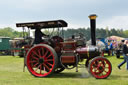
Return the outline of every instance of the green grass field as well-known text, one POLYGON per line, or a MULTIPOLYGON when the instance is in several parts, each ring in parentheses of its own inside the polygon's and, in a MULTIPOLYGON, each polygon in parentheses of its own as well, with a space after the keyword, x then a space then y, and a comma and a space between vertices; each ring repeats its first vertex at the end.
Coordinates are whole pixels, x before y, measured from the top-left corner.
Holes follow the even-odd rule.
POLYGON ((79 69, 79 73, 78 71, 76 74, 75 69, 71 70, 66 70, 59 74, 55 74, 48 78, 37 78, 31 75, 27 70, 27 68, 25 68, 25 72, 23 72, 23 58, 8 56, 0 56, 0 85, 128 85, 128 72, 125 68, 126 65, 122 66, 121 70, 118 69, 117 66, 123 59, 117 59, 115 56, 111 57, 113 56, 106 57, 111 61, 112 65, 112 72, 110 76, 106 79, 95 79, 94 77, 90 76, 86 69, 85 68, 79 69))

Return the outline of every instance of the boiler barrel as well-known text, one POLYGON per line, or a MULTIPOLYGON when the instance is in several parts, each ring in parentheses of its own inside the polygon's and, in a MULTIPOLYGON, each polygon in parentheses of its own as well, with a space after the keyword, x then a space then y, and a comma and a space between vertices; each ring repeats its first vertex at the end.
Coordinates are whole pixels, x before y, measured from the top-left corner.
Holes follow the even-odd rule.
POLYGON ((76 52, 81 56, 79 57, 86 58, 93 58, 100 55, 100 51, 99 51, 98 47, 94 46, 88 46, 86 47, 80 47, 76 49, 76 52))

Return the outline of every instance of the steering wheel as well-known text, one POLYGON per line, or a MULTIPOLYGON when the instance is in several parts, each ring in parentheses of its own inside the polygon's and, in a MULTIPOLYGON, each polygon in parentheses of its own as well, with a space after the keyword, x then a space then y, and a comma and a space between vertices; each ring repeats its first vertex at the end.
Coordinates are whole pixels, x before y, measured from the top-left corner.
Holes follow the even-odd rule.
POLYGON ((55 42, 57 43, 65 41, 62 39, 64 38, 62 38, 59 36, 53 36, 51 39, 55 42))
POLYGON ((61 46, 60 42, 63 42, 64 41, 63 38, 62 38, 59 36, 54 36, 51 38, 52 40, 55 44, 55 48, 54 48, 57 53, 60 53, 61 51, 61 46))

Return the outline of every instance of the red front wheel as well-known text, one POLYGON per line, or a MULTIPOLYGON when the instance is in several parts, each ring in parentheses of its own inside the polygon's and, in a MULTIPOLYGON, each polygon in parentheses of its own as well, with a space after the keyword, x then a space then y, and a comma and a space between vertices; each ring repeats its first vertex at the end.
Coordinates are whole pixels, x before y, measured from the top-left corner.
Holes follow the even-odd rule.
POLYGON ((106 78, 110 75, 112 70, 112 66, 109 60, 104 57, 97 57, 95 58, 90 62, 89 67, 89 71, 92 75, 93 76, 98 79, 102 79, 106 78))
POLYGON ((26 64, 28 69, 31 74, 37 77, 44 77, 48 76, 54 72, 57 66, 58 60, 57 54, 56 53, 53 48, 47 45, 43 44, 38 44, 40 45, 37 45, 31 48, 28 53, 27 56, 26 60, 26 64))

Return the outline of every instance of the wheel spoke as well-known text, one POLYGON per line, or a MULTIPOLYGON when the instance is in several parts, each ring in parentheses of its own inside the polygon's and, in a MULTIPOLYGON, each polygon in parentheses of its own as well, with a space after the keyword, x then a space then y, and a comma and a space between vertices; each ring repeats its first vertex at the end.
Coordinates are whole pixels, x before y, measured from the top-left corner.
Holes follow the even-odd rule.
POLYGON ((42 48, 41 47, 42 51, 42 55, 44 55, 44 49, 42 48))
POLYGON ((49 70, 51 69, 44 63, 43 62, 44 67, 45 67, 49 70))
POLYGON ((99 75, 103 76, 104 75, 102 71, 99 75))
POLYGON ((40 66, 40 74, 42 74, 42 63, 40 66))
POLYGON ((105 73, 109 73, 108 72, 104 70, 105 73))
POLYGON ((31 52, 33 53, 37 56, 39 57, 39 55, 34 51, 31 52))
POLYGON ((96 72, 99 70, 96 68, 93 70, 96 72))
POLYGON ((38 59, 38 58, 32 55, 32 58, 36 59, 37 61, 38 59))
POLYGON ((94 69, 94 73, 95 72, 98 70, 94 69))
POLYGON ((32 60, 34 61, 29 61, 29 63, 33 63, 38 61, 32 60))
POLYGON ((47 62, 48 65, 52 66, 53 65, 47 62))
POLYGON ((48 59, 44 61, 50 62, 48 61, 53 61, 53 59, 48 59))
POLYGON ((33 68, 37 66, 35 65, 38 65, 38 63, 37 63, 33 65, 33 68))
POLYGON ((108 67, 103 67, 106 68, 110 68, 108 67))
POLYGON ((51 54, 46 58, 48 58, 53 55, 51 54))
POLYGON ((41 65, 41 64, 34 70, 37 71, 38 70, 41 65))
POLYGON ((96 62, 94 62, 93 65, 97 66, 96 62))
POLYGON ((93 67, 93 64, 91 68, 93 72, 93 70, 96 71, 96 68, 93 67))
POLYGON ((93 69, 94 67, 94 69, 98 67, 96 66, 92 66, 93 69))
POLYGON ((44 55, 45 58, 48 53, 48 49, 44 55))
POLYGON ((41 57, 40 48, 38 51, 39 57, 41 57))

